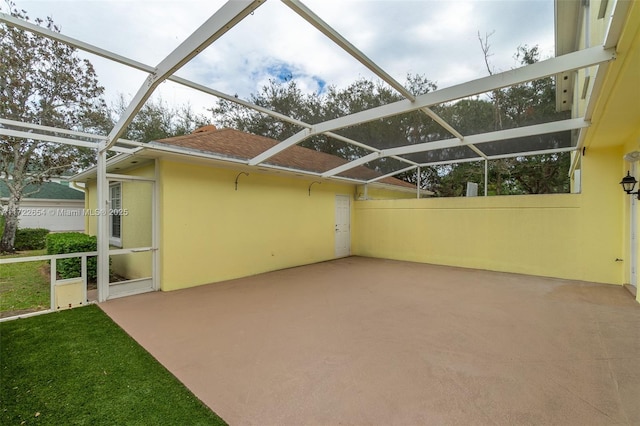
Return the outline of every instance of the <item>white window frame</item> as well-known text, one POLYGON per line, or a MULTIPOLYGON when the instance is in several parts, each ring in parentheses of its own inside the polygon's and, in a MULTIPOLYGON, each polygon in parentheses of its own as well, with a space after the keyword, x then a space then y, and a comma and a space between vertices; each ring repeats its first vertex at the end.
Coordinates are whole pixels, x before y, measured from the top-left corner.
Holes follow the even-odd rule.
POLYGON ((122 185, 120 182, 109 184, 109 241, 110 245, 122 248, 122 227, 123 223, 122 219, 122 215, 118 214, 117 215, 113 214, 114 212, 122 209, 122 185), (114 217, 118 217, 119 223, 119 235, 117 236, 114 235, 114 217), (115 188, 119 188, 119 196, 116 201, 113 192, 115 188))

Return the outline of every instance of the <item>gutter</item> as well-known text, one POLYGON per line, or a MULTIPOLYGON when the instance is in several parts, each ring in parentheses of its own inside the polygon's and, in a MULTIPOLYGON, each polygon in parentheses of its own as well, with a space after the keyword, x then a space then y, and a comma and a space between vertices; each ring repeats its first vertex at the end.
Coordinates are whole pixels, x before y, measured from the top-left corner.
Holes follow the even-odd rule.
POLYGON ((85 192, 85 187, 82 186, 82 187, 78 185, 76 181, 69 181, 70 185, 75 189, 82 192, 85 192))

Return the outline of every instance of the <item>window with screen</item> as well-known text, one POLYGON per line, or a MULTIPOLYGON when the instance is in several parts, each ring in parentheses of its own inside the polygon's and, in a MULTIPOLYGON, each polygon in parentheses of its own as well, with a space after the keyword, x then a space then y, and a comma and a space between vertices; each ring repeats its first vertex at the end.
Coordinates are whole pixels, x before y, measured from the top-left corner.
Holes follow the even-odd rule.
POLYGON ((115 246, 122 247, 122 215, 119 213, 122 208, 122 187, 120 183, 110 185, 110 208, 109 215, 110 219, 109 223, 110 235, 110 244, 115 246))

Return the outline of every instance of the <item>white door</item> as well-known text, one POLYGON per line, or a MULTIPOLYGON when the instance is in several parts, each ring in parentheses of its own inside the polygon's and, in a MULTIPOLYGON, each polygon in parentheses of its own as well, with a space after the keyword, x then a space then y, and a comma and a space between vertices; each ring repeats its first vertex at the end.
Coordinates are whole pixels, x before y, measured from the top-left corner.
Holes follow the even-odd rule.
POLYGON ((336 195, 335 226, 335 257, 345 257, 350 255, 350 197, 347 195, 336 195))

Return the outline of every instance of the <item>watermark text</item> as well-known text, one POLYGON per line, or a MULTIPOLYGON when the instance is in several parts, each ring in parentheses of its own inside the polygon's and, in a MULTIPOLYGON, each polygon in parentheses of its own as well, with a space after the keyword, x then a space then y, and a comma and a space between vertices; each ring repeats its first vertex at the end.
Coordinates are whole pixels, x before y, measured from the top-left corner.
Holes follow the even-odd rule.
MULTIPOLYGON (((81 209, 59 208, 35 208, 27 207, 23 208, 12 209, 15 216, 24 217, 41 217, 45 216, 68 217, 102 216, 127 216, 129 213, 128 209, 81 209)), ((9 208, 0 205, 0 213, 6 215, 10 212, 9 208)))

